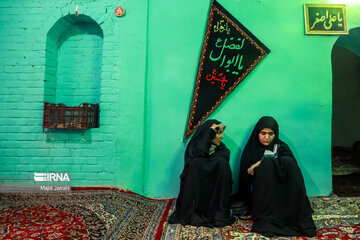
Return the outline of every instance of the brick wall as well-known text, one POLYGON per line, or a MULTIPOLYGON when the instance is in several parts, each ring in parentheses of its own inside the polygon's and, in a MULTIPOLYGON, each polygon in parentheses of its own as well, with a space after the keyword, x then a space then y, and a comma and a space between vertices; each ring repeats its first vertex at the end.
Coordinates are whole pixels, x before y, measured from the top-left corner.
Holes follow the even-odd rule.
MULTIPOLYGON (((128 43, 144 41, 146 30, 146 16, 140 18, 142 28, 137 29, 130 38, 122 35, 133 28, 133 22, 139 21, 140 12, 135 12, 134 18, 122 19, 114 17, 113 10, 117 5, 108 1, 77 1, 79 13, 92 19, 97 26, 103 31, 104 39, 89 32, 76 32, 77 26, 63 27, 71 37, 66 35, 56 53, 56 38, 52 43, 49 39, 55 36, 47 36, 50 30, 58 20, 75 13, 75 2, 70 0, 48 1, 15 1, 5 0, 0 2, 0 131, 0 184, 34 183, 33 172, 71 172, 72 184, 76 186, 81 185, 115 185, 128 188, 141 193, 143 180, 137 176, 143 171, 142 164, 143 160, 142 151, 143 95, 132 103, 121 102, 121 95, 126 94, 130 98, 135 98, 139 91, 133 92, 135 86, 140 86, 140 94, 143 85, 145 71, 132 70, 121 64, 130 57, 123 56, 128 43), (84 130, 65 130, 51 129, 42 131, 43 101, 54 101, 72 105, 78 105, 83 102, 100 103, 100 128, 84 130), (128 142, 139 149, 139 154, 127 153, 118 149, 119 142, 128 142), (126 136, 123 131, 119 131, 119 126, 125 124, 136 129, 135 134, 126 136), (120 163, 125 159, 132 157, 132 163, 120 163), (120 20, 126 23, 119 32, 120 20), (52 54, 45 51, 52 49, 52 54)), ((134 61, 141 64, 145 61, 145 44, 139 43, 142 53, 127 62, 134 61)), ((146 13, 146 5, 143 0, 138 9, 146 13)), ((129 8, 134 5, 128 4, 129 8)))

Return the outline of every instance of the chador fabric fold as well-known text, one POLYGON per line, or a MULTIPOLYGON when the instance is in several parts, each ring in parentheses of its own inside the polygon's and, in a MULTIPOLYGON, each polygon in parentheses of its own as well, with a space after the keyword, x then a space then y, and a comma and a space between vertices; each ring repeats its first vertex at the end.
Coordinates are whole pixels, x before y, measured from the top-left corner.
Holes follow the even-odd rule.
POLYGON ((303 236, 312 237, 316 235, 316 229, 312 216, 312 209, 306 192, 304 180, 301 171, 293 154, 288 145, 279 139, 279 129, 278 124, 274 118, 265 116, 258 121, 244 149, 241 159, 240 168, 239 187, 236 199, 242 201, 247 205, 252 216, 253 224, 251 231, 255 232, 268 236, 278 235, 283 236, 303 236))
POLYGON ((232 224, 235 220, 230 214, 230 199, 232 180, 231 170, 229 164, 230 152, 222 141, 225 125, 216 120, 209 120, 200 125, 187 145, 185 153, 185 162, 183 171, 180 177, 180 190, 176 204, 176 209, 169 219, 169 223, 176 224, 213 227, 221 227, 232 224))

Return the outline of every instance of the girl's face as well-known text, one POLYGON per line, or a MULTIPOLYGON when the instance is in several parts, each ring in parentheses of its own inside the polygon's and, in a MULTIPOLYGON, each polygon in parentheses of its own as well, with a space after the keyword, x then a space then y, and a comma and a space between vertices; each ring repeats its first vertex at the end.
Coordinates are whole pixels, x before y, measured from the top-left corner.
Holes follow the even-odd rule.
POLYGON ((219 146, 221 142, 224 137, 223 136, 224 128, 218 127, 220 128, 216 130, 216 135, 214 139, 213 138, 212 143, 218 146, 219 146))
POLYGON ((261 130, 259 134, 259 140, 262 145, 267 146, 271 144, 275 137, 275 135, 274 131, 270 128, 265 128, 261 130))

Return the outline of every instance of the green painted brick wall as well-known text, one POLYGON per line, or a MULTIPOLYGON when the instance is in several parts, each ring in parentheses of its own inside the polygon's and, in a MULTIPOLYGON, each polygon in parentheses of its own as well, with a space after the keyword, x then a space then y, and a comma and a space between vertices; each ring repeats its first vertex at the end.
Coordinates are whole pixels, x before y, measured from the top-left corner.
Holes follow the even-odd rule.
POLYGON ((143 193, 143 152, 144 94, 147 16, 147 1, 123 2, 132 14, 124 18, 117 18, 112 12, 118 5, 113 1, 77 1, 80 16, 85 15, 92 19, 104 35, 94 34, 94 26, 81 27, 62 22, 56 29, 60 36, 52 32, 47 36, 51 28, 61 19, 66 18, 70 14, 75 14, 75 1, 14 1, 6 0, 0 2, 0 75, 0 160, 2 167, 0 171, 0 183, 33 183, 33 172, 71 172, 73 186, 90 185, 115 185, 143 193), (78 130, 50 130, 42 132, 43 101, 66 104, 71 107, 84 102, 100 103, 100 128, 82 131, 78 130), (122 144, 125 140, 139 151, 140 155, 127 151, 128 147, 122 144), (134 126, 130 133, 118 130, 124 126, 134 126), (127 167, 135 165, 130 172, 127 167), (26 10, 25 15, 19 9, 26 10))
MULTIPOLYGON (((161 0, 116 1, 100 0, 56 0, 1 0, 0 5, 0 162, 0 183, 23 184, 33 184, 33 171, 60 171, 71 172, 73 186, 113 185, 126 188, 149 197, 175 197, 179 190, 179 176, 183 166, 183 156, 186 145, 182 141, 188 114, 206 23, 210 0, 185 1, 161 0), (43 103, 48 100, 77 105, 83 101, 98 101, 100 105, 100 128, 83 131, 77 130, 51 130, 42 132, 43 103), (47 50, 56 48, 56 34, 48 34, 51 28, 61 19, 75 13, 75 4, 79 4, 79 14, 93 20, 102 30, 103 38, 92 35, 77 35, 59 51, 47 50), (119 4, 126 9, 125 17, 118 18, 112 13, 119 4), (62 79, 79 80, 77 89, 69 90, 74 86, 73 81, 62 83, 62 79), (92 45, 97 53, 85 53, 80 47, 87 48, 92 45), (76 70, 70 69, 72 59, 79 59, 76 70), (81 80, 90 71, 89 83, 81 80), (65 98, 69 95, 75 91, 77 98, 65 98), (83 42, 77 49, 73 49, 77 41, 83 42)), ((331 119, 332 103, 331 49, 338 36, 310 36, 304 34, 303 3, 330 3, 325 1, 235 0, 218 0, 221 4, 266 45, 272 51, 211 116, 228 124, 224 141, 231 150, 231 162, 236 190, 240 156, 254 123, 261 115, 272 115, 279 121, 281 138, 290 144, 303 172, 308 192, 311 196, 326 195, 331 192, 331 119)), ((348 8, 348 24, 350 29, 359 26, 360 4, 354 1, 346 0, 348 8)), ((67 29, 67 23, 57 29, 67 29)))

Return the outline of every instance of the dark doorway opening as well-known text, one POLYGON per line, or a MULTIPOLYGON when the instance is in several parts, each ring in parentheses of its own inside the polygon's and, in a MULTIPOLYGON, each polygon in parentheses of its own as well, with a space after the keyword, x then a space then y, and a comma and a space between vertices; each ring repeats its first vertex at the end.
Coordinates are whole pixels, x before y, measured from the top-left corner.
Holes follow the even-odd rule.
POLYGON ((339 196, 360 196, 360 27, 349 30, 349 35, 340 36, 333 46, 331 58, 332 62, 333 86, 332 140, 332 158, 333 192, 339 196))

